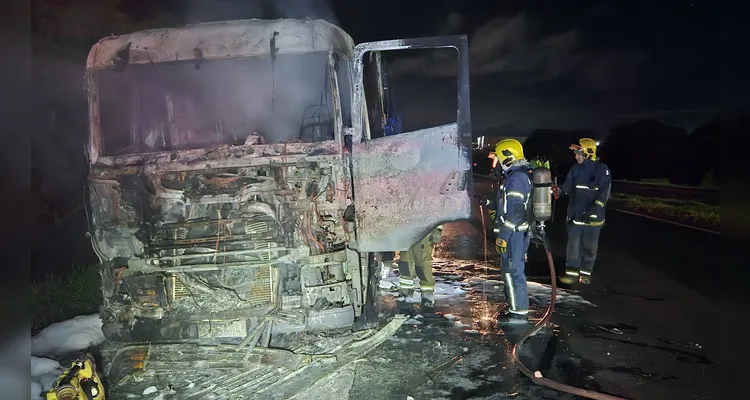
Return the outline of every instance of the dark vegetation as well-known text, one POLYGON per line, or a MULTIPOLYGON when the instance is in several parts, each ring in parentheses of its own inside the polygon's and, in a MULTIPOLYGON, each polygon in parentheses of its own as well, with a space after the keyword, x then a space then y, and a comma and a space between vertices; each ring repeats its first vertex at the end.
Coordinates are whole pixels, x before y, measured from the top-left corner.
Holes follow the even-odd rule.
MULTIPOLYGON (((593 133, 584 130, 572 131, 549 129, 538 129, 532 132, 524 142, 525 155, 529 158, 544 156, 550 160, 553 173, 562 179, 575 161, 568 147, 571 143, 577 143, 579 138, 586 137, 602 140, 598 150, 598 156, 611 168, 613 179, 657 182, 691 186, 720 186, 721 182, 718 153, 720 136, 720 123, 718 115, 713 120, 689 133, 683 129, 667 125, 654 120, 642 120, 613 127, 606 138, 597 138, 593 133)), ((486 174, 489 170, 488 150, 474 150, 475 171, 486 174)))
POLYGON ((97 262, 85 234, 87 230, 83 199, 87 164, 84 153, 88 120, 84 81, 85 62, 89 50, 101 37, 152 27, 175 24, 175 18, 150 6, 146 8, 124 0, 32 0, 32 50, 34 57, 32 68, 32 95, 34 119, 37 123, 31 139, 33 228, 32 233, 32 281, 45 282, 48 276, 69 271, 72 265, 97 262))
POLYGON ((102 37, 151 27, 175 25, 175 18, 153 6, 146 7, 124 0, 32 0, 32 96, 35 127, 31 136, 32 192, 31 278, 32 334, 50 323, 71 318, 76 315, 96 313, 101 302, 98 271, 92 266, 97 260, 85 235, 87 227, 84 205, 84 192, 87 164, 84 153, 84 145, 87 141, 88 118, 83 79, 87 54, 92 45, 102 37))
POLYGON ((31 326, 31 334, 35 334, 45 327, 52 323, 69 319, 79 315, 97 313, 102 300, 99 288, 100 282, 100 277, 97 270, 88 265, 75 265, 68 273, 62 274, 50 275, 31 284, 31 307, 32 311, 31 326))

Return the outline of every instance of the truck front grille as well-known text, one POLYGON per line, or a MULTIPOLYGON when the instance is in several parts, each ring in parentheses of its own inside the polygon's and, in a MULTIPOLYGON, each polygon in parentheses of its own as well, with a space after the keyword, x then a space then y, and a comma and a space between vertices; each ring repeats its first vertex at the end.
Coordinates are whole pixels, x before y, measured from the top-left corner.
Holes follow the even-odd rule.
MULTIPOLYGON (((246 293, 246 299, 250 306, 268 305, 274 303, 273 294, 273 284, 270 265, 264 265, 255 268, 257 272, 251 286, 250 291, 246 293)), ((172 289, 172 300, 179 300, 191 296, 191 291, 186 287, 182 281, 174 276, 171 277, 172 289)), ((200 296, 200 292, 193 291, 193 294, 200 296)))
POLYGON ((259 268, 254 281, 253 282, 251 290, 248 292, 247 297, 248 301, 253 305, 272 304, 272 282, 270 266, 264 265, 259 268))

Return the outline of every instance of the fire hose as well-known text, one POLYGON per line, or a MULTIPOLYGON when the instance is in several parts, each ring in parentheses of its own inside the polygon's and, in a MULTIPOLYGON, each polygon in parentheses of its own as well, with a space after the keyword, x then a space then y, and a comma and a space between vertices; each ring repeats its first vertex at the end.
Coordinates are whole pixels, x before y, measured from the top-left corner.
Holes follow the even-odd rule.
POLYGON ((528 338, 534 335, 544 327, 548 322, 553 313, 556 300, 557 291, 555 267, 551 252, 549 248, 549 242, 546 233, 543 237, 544 247, 548 264, 550 268, 551 284, 551 295, 550 302, 545 313, 541 319, 521 336, 514 345, 512 349, 512 360, 519 370, 536 384, 542 385, 556 390, 591 399, 602 400, 627 400, 623 398, 607 394, 573 386, 554 381, 543 376, 540 371, 533 371, 526 367, 521 361, 518 355, 518 350, 528 338))
MULTIPOLYGON (((513 363, 519 370, 536 384, 548 387, 559 391, 568 393, 586 398, 598 400, 625 400, 627 399, 615 396, 569 385, 554 381, 543 376, 540 371, 533 371, 524 365, 521 361, 518 355, 518 351, 523 345, 527 339, 540 331, 549 321, 554 311, 554 307, 556 300, 557 290, 555 267, 547 236, 542 227, 541 233, 541 237, 545 251, 548 264, 550 269, 551 283, 551 295, 550 302, 544 315, 539 321, 519 337, 512 349, 511 355, 513 363)), ((486 231, 484 211, 480 205, 483 230, 485 242, 485 259, 486 257, 487 229, 486 231)))

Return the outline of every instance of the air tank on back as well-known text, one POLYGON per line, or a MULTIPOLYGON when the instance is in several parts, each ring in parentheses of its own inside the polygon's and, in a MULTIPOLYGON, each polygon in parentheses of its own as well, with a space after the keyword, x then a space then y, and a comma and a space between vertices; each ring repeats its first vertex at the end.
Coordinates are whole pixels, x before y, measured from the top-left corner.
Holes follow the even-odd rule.
POLYGON ((552 175, 550 169, 542 167, 538 167, 533 170, 532 177, 533 193, 532 198, 533 200, 532 209, 534 220, 541 222, 549 220, 552 215, 552 175))

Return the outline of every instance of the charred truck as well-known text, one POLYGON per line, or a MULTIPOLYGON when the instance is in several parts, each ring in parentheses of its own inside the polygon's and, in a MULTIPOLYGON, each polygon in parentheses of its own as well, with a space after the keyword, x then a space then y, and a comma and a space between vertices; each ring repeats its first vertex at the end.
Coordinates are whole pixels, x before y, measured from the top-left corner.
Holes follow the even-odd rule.
POLYGON ((263 333, 259 346, 273 345, 272 339, 290 333, 370 326, 378 320, 379 253, 407 249, 439 224, 471 217, 471 139, 467 39, 463 35, 354 44, 348 33, 322 20, 237 20, 142 31, 101 39, 89 52, 85 75, 90 117, 89 168, 87 203, 91 243, 101 262, 103 331, 108 339, 121 342, 240 341, 255 330, 263 333), (458 52, 457 122, 390 136, 372 138, 362 72, 372 53, 420 48, 453 48, 458 52))

